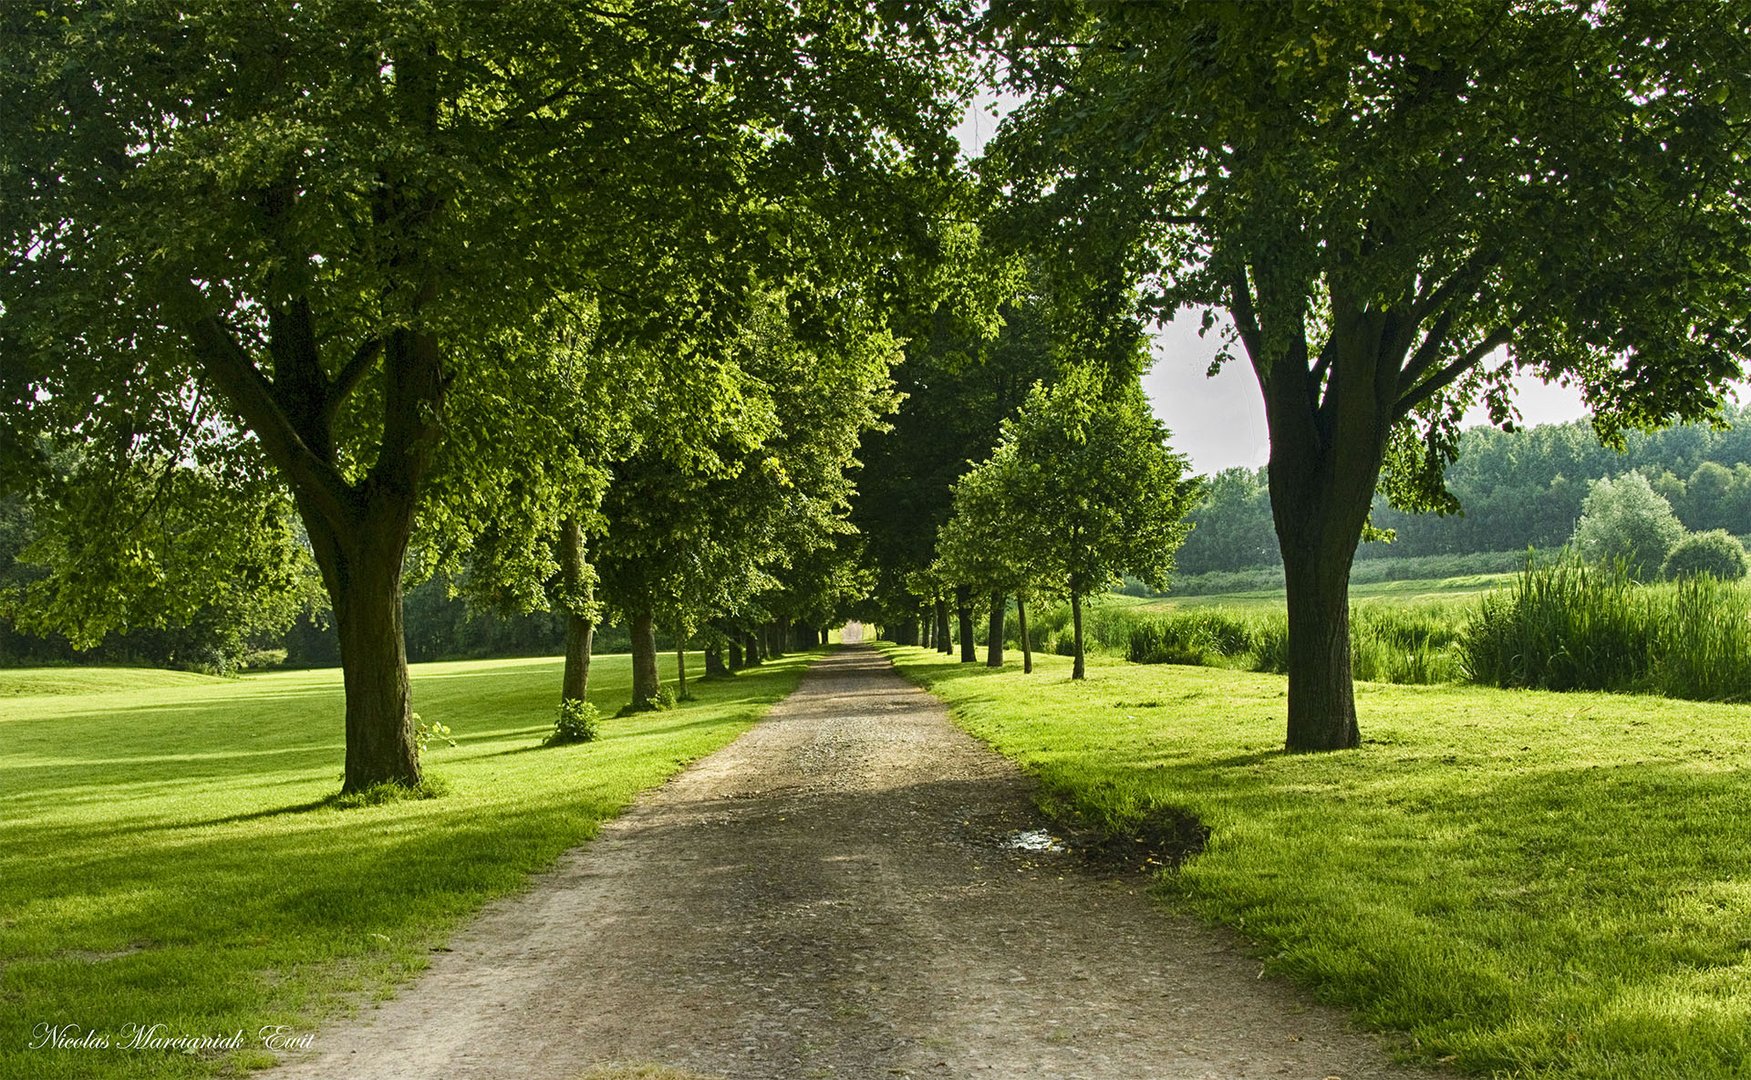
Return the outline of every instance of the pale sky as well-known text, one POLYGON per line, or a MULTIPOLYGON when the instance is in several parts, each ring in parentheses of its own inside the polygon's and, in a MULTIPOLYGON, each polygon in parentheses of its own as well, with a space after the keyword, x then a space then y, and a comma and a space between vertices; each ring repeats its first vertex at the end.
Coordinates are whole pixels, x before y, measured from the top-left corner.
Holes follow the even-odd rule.
MULTIPOLYGON (((1268 449, 1262 401, 1256 380, 1242 350, 1215 378, 1206 378, 1205 373, 1221 342, 1215 329, 1203 340, 1197 334, 1200 319, 1196 313, 1185 313, 1154 335, 1155 365, 1142 381, 1158 417, 1169 427, 1172 448, 1188 456, 1196 472, 1205 473, 1236 465, 1254 467, 1265 465, 1268 449)), ((1525 426, 1574 420, 1588 415, 1577 391, 1527 378, 1519 380, 1516 400, 1525 426)), ((1480 407, 1467 416, 1467 425, 1488 423, 1487 415, 1480 407)))

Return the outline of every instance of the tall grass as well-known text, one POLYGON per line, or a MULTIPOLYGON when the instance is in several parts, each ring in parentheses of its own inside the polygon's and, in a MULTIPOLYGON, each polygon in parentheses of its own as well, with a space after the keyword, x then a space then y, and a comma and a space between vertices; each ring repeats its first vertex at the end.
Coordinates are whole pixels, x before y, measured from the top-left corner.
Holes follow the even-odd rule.
MULTIPOLYGON (((1125 655, 1134 662, 1186 664, 1238 668, 1282 674, 1288 665, 1288 629, 1285 611, 1244 613, 1204 607, 1172 615, 1133 617, 1125 655)), ((1455 643, 1463 623, 1461 609, 1447 605, 1394 606, 1370 605, 1352 607, 1350 621, 1353 676, 1368 681, 1423 684, 1456 681, 1460 673, 1455 643)))
MULTIPOLYGON (((1620 567, 1602 567, 1568 557, 1546 562, 1527 561, 1510 584, 1469 602, 1389 603, 1374 599, 1352 605, 1350 617, 1352 675, 1363 681, 1405 684, 1472 682, 1496 687, 1652 693, 1691 700, 1751 702, 1751 585, 1699 576, 1668 583, 1638 584, 1620 567)), ((1085 639, 1089 652, 1123 656, 1136 663, 1210 666, 1284 674, 1288 665, 1287 618, 1283 607, 1245 605, 1194 607, 1165 613, 1126 601, 1085 608, 1085 639)), ((1067 655, 1073 652, 1068 608, 1057 604, 1030 614, 1035 651, 1067 655)), ((1017 640, 1013 613, 1009 637, 1017 640)))
POLYGON ((1741 585, 1701 575, 1662 585, 1636 585, 1621 566, 1606 568, 1566 560, 1553 566, 1527 568, 1510 588, 1484 596, 1460 640, 1461 667, 1469 680, 1492 686, 1564 690, 1641 691, 1694 700, 1751 701, 1751 594, 1741 585))

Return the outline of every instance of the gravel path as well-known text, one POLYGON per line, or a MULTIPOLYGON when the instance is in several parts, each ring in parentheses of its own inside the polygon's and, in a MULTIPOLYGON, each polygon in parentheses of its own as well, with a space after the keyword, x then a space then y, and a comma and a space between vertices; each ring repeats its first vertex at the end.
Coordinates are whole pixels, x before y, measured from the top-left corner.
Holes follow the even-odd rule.
POLYGON ((846 648, 815 665, 798 690, 744 737, 652 793, 523 893, 490 906, 415 983, 356 1021, 318 1032, 315 1050, 266 1075, 275 1079, 564 1080, 582 1076, 676 1076, 651 1064, 716 1078, 1020 1077, 1209 1080, 1266 1077, 1360 1080, 1424 1075, 1393 1065, 1372 1039, 1352 1031, 1344 1016, 1269 978, 1223 934, 1166 912, 1144 895, 1141 879, 1088 873, 1072 855, 1011 852, 1000 841, 1040 823, 1019 770, 952 726, 937 701, 904 681, 874 649, 846 648))

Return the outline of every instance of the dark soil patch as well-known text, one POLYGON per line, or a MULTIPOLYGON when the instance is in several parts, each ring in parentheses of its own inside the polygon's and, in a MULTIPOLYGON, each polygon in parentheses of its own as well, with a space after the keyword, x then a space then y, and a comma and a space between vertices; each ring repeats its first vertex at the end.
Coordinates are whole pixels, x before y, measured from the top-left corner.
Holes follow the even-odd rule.
POLYGON ((1092 867, 1105 871, 1153 874, 1162 870, 1173 870, 1205 850, 1212 829, 1190 812, 1174 807, 1160 807, 1143 819, 1120 831, 1078 831, 1067 838, 1070 846, 1092 867))

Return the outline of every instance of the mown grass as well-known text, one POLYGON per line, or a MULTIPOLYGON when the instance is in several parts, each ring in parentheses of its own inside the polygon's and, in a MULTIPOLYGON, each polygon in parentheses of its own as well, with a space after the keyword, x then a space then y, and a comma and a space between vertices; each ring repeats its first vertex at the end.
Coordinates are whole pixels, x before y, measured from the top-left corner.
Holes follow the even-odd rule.
POLYGON ((1751 1069, 1751 855, 1743 825, 1751 816, 1751 707, 1590 693, 1563 694, 1453 686, 1357 686, 1365 747, 1352 753, 1283 755, 1284 679, 1234 670, 1092 661, 1086 683, 1068 681, 1068 662, 1047 656, 1033 675, 961 664, 922 649, 892 647, 901 670, 949 702, 960 724, 1039 776, 1048 810, 1120 828, 1163 806, 1189 810, 1212 828, 1207 851, 1161 881, 1163 888, 1255 940, 1269 970, 1295 978, 1379 1030, 1404 1033, 1407 1054, 1481 1075, 1598 1080, 1698 1080, 1745 1076, 1751 1069))
MULTIPOLYGON (((433 747, 426 764, 448 794, 354 809, 335 806, 342 752, 338 671, 280 673, 230 680, 172 673, 49 669, 0 674, 0 820, 0 1078, 191 1077, 230 1073, 268 1061, 255 1038, 259 1027, 284 1024, 300 1033, 415 974, 461 920, 590 836, 638 793, 736 736, 798 683, 809 653, 720 680, 689 680, 697 700, 674 710, 603 721, 602 739, 585 745, 542 748, 554 720, 560 662, 548 659, 427 664, 413 668, 415 704, 424 719, 449 724, 458 745, 433 747), (173 1035, 245 1035, 245 1052, 199 1055, 160 1051, 28 1049, 37 1024, 74 1025, 122 1038, 126 1024, 161 1024, 173 1035)), ((630 666, 625 656, 606 656, 592 666, 592 697, 609 717, 630 695, 630 666)))

